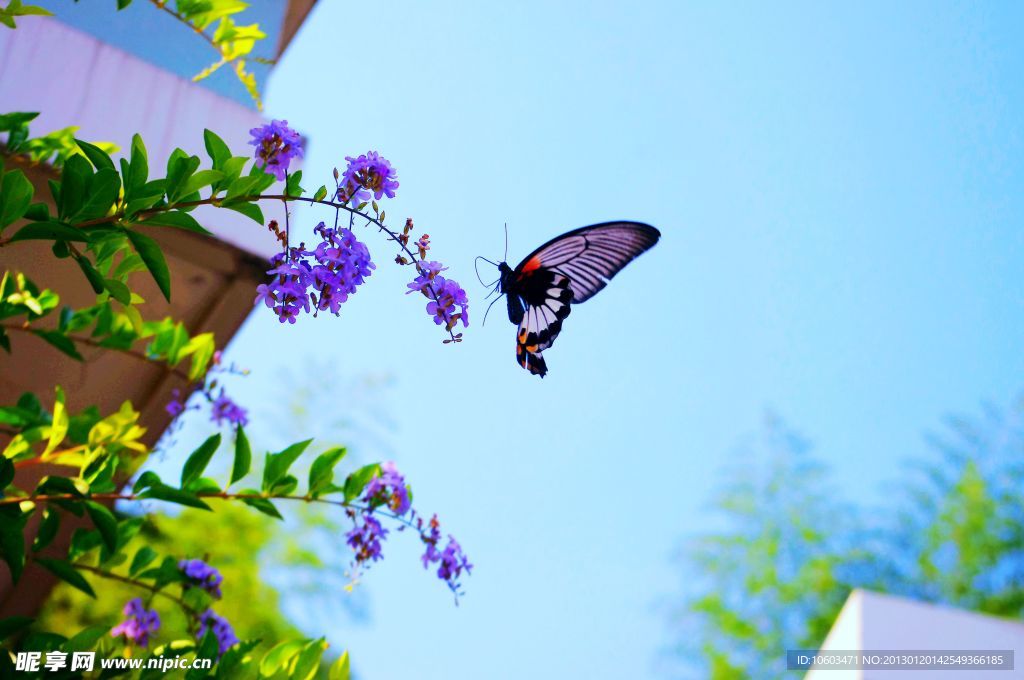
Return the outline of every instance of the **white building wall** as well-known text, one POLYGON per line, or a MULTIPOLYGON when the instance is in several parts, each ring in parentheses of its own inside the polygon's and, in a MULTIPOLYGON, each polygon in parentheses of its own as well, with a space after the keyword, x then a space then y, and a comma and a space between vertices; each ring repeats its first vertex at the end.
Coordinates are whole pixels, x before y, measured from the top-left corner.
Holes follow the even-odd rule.
MULTIPOLYGON (((139 133, 147 145, 152 177, 161 176, 171 151, 178 146, 205 159, 203 128, 209 128, 221 136, 237 156, 251 153, 248 130, 265 122, 260 113, 52 19, 33 17, 20 19, 17 30, 0 30, 0 113, 19 111, 41 112, 30 128, 36 136, 77 124, 79 137, 88 141, 114 142, 127 152, 133 133, 139 133)), ((252 254, 268 258, 278 250, 273 234, 253 221, 231 211, 210 209, 207 213, 196 212, 197 218, 222 240, 252 254)))
POLYGON ((1013 650, 1015 655, 1015 670, 831 670, 813 669, 805 675, 805 680, 907 680, 913 678, 928 679, 937 677, 965 680, 1007 680, 1024 678, 1024 623, 857 589, 851 594, 822 646, 822 652, 853 650, 1013 650))

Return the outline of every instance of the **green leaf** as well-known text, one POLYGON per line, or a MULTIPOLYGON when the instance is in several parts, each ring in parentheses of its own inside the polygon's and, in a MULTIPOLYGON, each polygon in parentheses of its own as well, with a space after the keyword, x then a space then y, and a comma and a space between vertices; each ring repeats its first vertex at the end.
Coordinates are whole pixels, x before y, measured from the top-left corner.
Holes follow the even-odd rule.
POLYGON ((156 486, 162 486, 163 484, 158 474, 151 470, 147 470, 140 475, 133 486, 132 491, 137 494, 141 492, 142 490, 156 486))
POLYGON ((242 214, 262 225, 264 224, 264 218, 261 208, 255 203, 241 202, 222 206, 222 207, 242 214))
POLYGON ((110 630, 109 626, 98 625, 85 628, 68 640, 62 647, 62 651, 73 652, 79 652, 92 650, 103 637, 109 634, 110 630))
POLYGON ((56 222, 33 222, 23 227, 12 236, 10 241, 38 240, 59 240, 85 242, 89 240, 89 234, 82 230, 56 222))
POLYGON ((243 478, 250 470, 252 456, 251 447, 243 428, 240 424, 236 430, 235 450, 234 459, 230 480, 231 485, 232 484, 243 478))
MULTIPOLYGON (((214 664, 216 663, 219 655, 219 644, 217 635, 212 626, 210 626, 200 641, 195 653, 197 659, 211 659, 214 664)), ((191 668, 184 674, 184 680, 201 680, 212 676, 207 670, 200 668, 191 668)))
POLYGON ((168 169, 166 191, 169 202, 173 203, 182 196, 188 194, 184 190, 186 184, 199 167, 200 163, 199 156, 187 156, 180 149, 176 149, 168 161, 168 169))
POLYGON ((293 640, 280 643, 267 652, 260 663, 259 672, 261 677, 269 677, 273 676, 280 670, 285 668, 288 664, 303 648, 306 642, 303 640, 293 640))
POLYGON ((126 218, 132 218, 141 211, 152 208, 162 201, 164 194, 166 184, 164 180, 155 180, 145 184, 133 191, 132 197, 126 201, 124 212, 126 218))
POLYGON ((184 489, 191 483, 199 478, 208 465, 221 442, 221 434, 215 434, 204 441, 189 457, 183 466, 181 478, 181 485, 184 489))
POLYGON ((135 249, 146 265, 167 301, 170 301, 170 273, 164 256, 157 243, 151 238, 133 230, 127 230, 127 235, 135 249))
POLYGON ((362 467, 350 474, 346 479, 344 485, 344 497, 346 503, 358 497, 371 479, 379 474, 380 470, 379 464, 374 463, 362 467))
POLYGON ((36 488, 36 493, 43 495, 57 495, 66 494, 76 498, 83 497, 82 488, 78 488, 80 483, 87 490, 84 481, 61 476, 53 476, 51 475, 43 478, 36 488))
POLYGON ((106 284, 105 280, 86 257, 82 256, 77 256, 75 260, 85 275, 95 293, 99 294, 106 290, 106 284))
POLYGON ((32 203, 24 214, 25 219, 36 221, 49 221, 50 219, 49 207, 46 203, 40 202, 32 203))
POLYGON ((167 584, 183 582, 186 578, 177 565, 177 561, 173 558, 167 555, 158 567, 152 568, 145 571, 139 575, 138 579, 154 579, 154 587, 161 588, 167 584))
POLYGON ((258 497, 259 492, 254 489, 245 489, 237 493, 246 496, 254 496, 252 497, 244 497, 240 498, 243 503, 258 510, 263 513, 276 519, 282 520, 283 517, 276 508, 271 501, 266 498, 258 497))
POLYGON ((8 458, 6 456, 0 455, 0 492, 1 492, 12 483, 15 475, 15 468, 13 462, 8 458))
POLYGON ((223 178, 223 173, 217 170, 208 169, 199 171, 194 174, 184 184, 180 192, 180 196, 186 196, 199 191, 203 188, 214 184, 223 178))
POLYGON ((77 145, 97 170, 104 169, 114 170, 115 168, 113 161, 107 153, 98 147, 90 143, 76 138, 75 141, 77 145))
POLYGON ((112 279, 103 279, 104 287, 114 299, 126 306, 131 305, 131 292, 127 285, 119 281, 112 279))
POLYGON ((0 556, 7 563, 13 582, 17 583, 23 571, 25 560, 25 539, 23 533, 24 527, 29 515, 21 512, 17 506, 5 507, 0 515, 0 556))
POLYGON ((39 116, 39 112, 10 112, 12 113, 0 114, 0 131, 4 131, 9 132, 23 127, 39 116))
POLYGON ((73 155, 65 162, 61 176, 60 189, 60 200, 58 204, 58 213, 60 217, 66 219, 77 214, 85 201, 87 190, 93 174, 92 166, 83 156, 73 155))
POLYGON ((170 211, 166 212, 158 212, 148 217, 143 221, 135 223, 140 226, 165 226, 174 227, 191 231, 205 235, 211 235, 211 232, 200 225, 192 216, 185 212, 179 211, 170 211))
POLYGON ((289 676, 289 680, 312 680, 318 670, 321 659, 326 646, 322 637, 305 645, 301 650, 297 656, 292 671, 289 676))
POLYGON ((45 508, 36 536, 33 542, 32 550, 37 552, 47 547, 55 537, 60 525, 60 514, 52 508, 45 508))
POLYGON ((217 185, 217 189, 222 189, 231 185, 240 175, 245 166, 251 159, 246 156, 233 156, 224 162, 223 167, 217 169, 221 169, 225 176, 217 185))
POLYGON ((219 680, 228 680, 238 678, 251 678, 252 672, 258 671, 258 667, 253 663, 249 653, 259 645, 262 640, 257 639, 253 640, 246 640, 226 650, 217 664, 215 677, 219 680))
POLYGON ((94 501, 85 501, 85 507, 86 511, 96 528, 99 532, 107 549, 112 552, 116 551, 118 543, 118 523, 112 512, 106 507, 94 501))
POLYGON ((231 151, 227 145, 220 137, 207 128, 204 132, 204 141, 207 152, 211 159, 212 163, 214 169, 219 170, 223 167, 227 160, 232 157, 231 151))
POLYGON ((315 201, 321 201, 326 197, 327 193, 327 189, 325 185, 322 185, 315 193, 313 199, 315 201))
POLYGON ((261 176, 257 175, 246 175, 248 176, 239 177, 231 182, 227 188, 226 199, 248 196, 260 184, 261 176))
POLYGON ((65 405, 66 403, 66 397, 63 388, 57 386, 55 390, 56 394, 51 423, 50 430, 46 447, 43 452, 43 456, 53 452, 66 437, 69 425, 69 419, 65 405))
POLYGON ((31 332, 38 337, 39 337, 65 354, 78 361, 84 361, 84 359, 77 350, 72 340, 65 335, 57 331, 43 330, 35 330, 31 332))
POLYGON ((136 552, 129 569, 129 575, 134 576, 152 562, 159 555, 149 546, 144 546, 136 552))
POLYGON ((91 177, 87 184, 86 195, 79 209, 68 218, 77 221, 84 221, 99 218, 106 215, 117 199, 120 188, 120 177, 114 169, 101 169, 91 177))
POLYGON ((285 191, 286 195, 297 197, 301 196, 305 192, 300 185, 302 177, 302 171, 300 170, 292 174, 288 174, 285 191))
POLYGON ((142 138, 137 134, 132 137, 130 168, 130 176, 125 176, 125 181, 126 193, 130 194, 131 199, 135 197, 134 191, 142 187, 147 183, 149 170, 148 163, 148 155, 142 138))
POLYGON ((324 452, 316 458, 310 468, 308 493, 315 497, 332 485, 334 474, 334 468, 346 454, 346 449, 342 447, 336 447, 324 452))
POLYGON ((32 184, 19 169, 4 174, 0 182, 0 233, 5 228, 24 215, 29 208, 34 191, 32 184))
POLYGON ((61 560, 37 558, 36 562, 48 570, 62 580, 93 598, 97 597, 91 586, 78 570, 77 570, 68 562, 61 560))
POLYGON ((350 680, 350 661, 347 649, 335 662, 329 669, 328 680, 350 680))
POLYGON ((290 467, 306 449, 313 440, 309 439, 290 446, 276 454, 267 454, 266 459, 263 478, 263 490, 269 490, 278 481, 286 475, 290 467))
POLYGON ((25 616, 14 616, 0 620, 0 641, 5 640, 26 627, 34 621, 33 618, 25 616))
POLYGON ((208 505, 194 494, 190 492, 161 484, 149 487, 139 496, 145 498, 151 498, 206 510, 210 511, 212 509, 208 505))

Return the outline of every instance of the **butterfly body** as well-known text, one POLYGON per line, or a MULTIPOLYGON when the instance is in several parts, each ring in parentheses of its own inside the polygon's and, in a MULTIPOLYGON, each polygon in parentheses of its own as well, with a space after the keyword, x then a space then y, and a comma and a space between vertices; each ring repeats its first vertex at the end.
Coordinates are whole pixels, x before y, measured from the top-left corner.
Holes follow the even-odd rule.
POLYGON ((509 321, 518 326, 516 358, 518 363, 529 372, 543 377, 548 372, 542 352, 553 344, 571 310, 571 304, 578 304, 587 300, 603 288, 612 277, 631 261, 654 245, 660 237, 658 230, 648 225, 635 222, 608 222, 573 230, 546 243, 529 255, 514 269, 504 262, 499 263, 498 292, 507 295, 509 321))

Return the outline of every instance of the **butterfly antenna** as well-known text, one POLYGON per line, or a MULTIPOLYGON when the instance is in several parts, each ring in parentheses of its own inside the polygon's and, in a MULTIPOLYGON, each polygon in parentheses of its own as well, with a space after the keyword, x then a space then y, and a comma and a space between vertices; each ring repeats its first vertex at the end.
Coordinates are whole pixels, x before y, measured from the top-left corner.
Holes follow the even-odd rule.
POLYGON ((508 240, 508 236, 507 221, 504 225, 505 239, 505 246, 503 260, 507 262, 508 240))
POLYGON ((482 286, 489 287, 495 285, 498 279, 489 283, 485 283, 480 275, 478 268, 478 261, 483 260, 496 267, 499 265, 481 256, 477 256, 474 261, 474 267, 478 280, 482 286))

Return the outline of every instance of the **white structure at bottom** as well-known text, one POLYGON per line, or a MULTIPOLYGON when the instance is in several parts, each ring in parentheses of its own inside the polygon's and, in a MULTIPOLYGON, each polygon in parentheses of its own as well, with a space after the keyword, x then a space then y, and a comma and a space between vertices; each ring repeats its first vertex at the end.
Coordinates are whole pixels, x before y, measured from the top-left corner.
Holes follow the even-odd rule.
POLYGON ((919 670, 904 668, 829 669, 813 668, 804 676, 804 680, 907 680, 912 678, 989 679, 1009 680, 1024 677, 1024 623, 862 590, 854 590, 844 605, 819 653, 824 658, 850 650, 888 653, 887 662, 899 651, 914 652, 926 660, 928 655, 920 655, 923 650, 964 653, 972 651, 980 655, 1009 650, 1014 652, 1013 670, 952 669, 956 665, 942 666, 938 665, 919 670))

